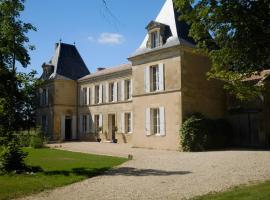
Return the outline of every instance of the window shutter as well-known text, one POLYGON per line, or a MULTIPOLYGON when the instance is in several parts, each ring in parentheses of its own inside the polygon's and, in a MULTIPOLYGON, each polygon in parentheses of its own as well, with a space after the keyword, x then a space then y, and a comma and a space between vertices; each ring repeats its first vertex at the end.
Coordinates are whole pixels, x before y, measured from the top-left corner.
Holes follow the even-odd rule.
POLYGON ((102 96, 103 92, 103 88, 101 83, 99 86, 99 103, 102 103, 102 99, 103 95, 102 96))
POLYGON ((42 89, 40 87, 39 92, 39 99, 40 97, 39 101, 40 99, 40 105, 42 105, 42 89))
POLYGON ((123 111, 121 114, 121 132, 124 133, 125 133, 125 114, 123 111))
POLYGON ((46 88, 46 105, 49 105, 49 88, 46 88))
POLYGON ((92 90, 91 101, 94 106, 95 103, 95 87, 93 85, 92 90))
POLYGON ((105 100, 107 104, 109 101, 109 84, 107 81, 105 87, 106 92, 104 93, 106 93, 105 100))
POLYGON ((165 124, 165 111, 164 107, 160 107, 159 109, 160 117, 160 135, 165 136, 166 135, 165 124))
POLYGON ((162 91, 164 90, 164 64, 160 63, 162 64, 159 64, 159 90, 162 91))
POLYGON ((89 105, 90 104, 89 101, 89 88, 87 86, 86 92, 85 96, 86 94, 86 104, 89 105))
POLYGON ((113 101, 116 102, 118 101, 118 86, 117 82, 114 82, 113 89, 113 101))
POLYGON ((131 123, 130 121, 131 125, 130 123, 131 129, 132 134, 133 132, 133 113, 131 111, 130 115, 131 113, 131 123))
POLYGON ((76 128, 77 120, 76 122, 77 118, 76 115, 73 115, 72 118, 72 139, 76 139, 76 128))
POLYGON ((130 79, 130 92, 131 98, 132 100, 133 92, 133 81, 134 80, 130 79))
POLYGON ((82 133, 83 133, 83 115, 80 115, 79 120, 79 132, 82 133))
POLYGON ((103 115, 101 114, 99 114, 99 127, 102 127, 103 125, 103 115))
POLYGON ((122 80, 121 83, 121 100, 124 101, 125 101, 125 80, 122 80))
POLYGON ((61 117, 61 139, 64 140, 65 138, 65 115, 62 114, 61 117))
POLYGON ((86 126, 86 132, 89 133, 90 131, 90 116, 88 113, 87 117, 86 126))
POLYGON ((145 86, 145 92, 148 93, 150 92, 150 67, 148 66, 146 67, 145 68, 144 76, 145 80, 145 84, 144 82, 145 86))
POLYGON ((89 133, 93 133, 93 121, 92 114, 89 114, 89 120, 88 118, 89 128, 89 133))
POLYGON ((151 135, 151 131, 150 126, 151 128, 150 113, 150 108, 146 108, 145 115, 145 128, 146 134, 147 136, 151 135))
POLYGON ((80 96, 79 94, 80 100, 80 105, 83 105, 83 90, 84 89, 80 88, 80 96))

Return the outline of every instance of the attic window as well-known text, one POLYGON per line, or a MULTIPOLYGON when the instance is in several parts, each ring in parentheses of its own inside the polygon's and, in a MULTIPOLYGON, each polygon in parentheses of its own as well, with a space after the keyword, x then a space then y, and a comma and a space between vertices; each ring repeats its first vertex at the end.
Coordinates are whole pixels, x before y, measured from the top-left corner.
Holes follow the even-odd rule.
POLYGON ((151 48, 155 48, 161 45, 158 44, 160 44, 159 39, 159 35, 158 31, 154 31, 150 33, 151 41, 151 48))
POLYGON ((153 49, 161 46, 164 45, 169 37, 173 35, 172 34, 169 26, 165 24, 160 23, 155 21, 151 21, 146 28, 148 31, 149 38, 147 42, 147 48, 149 48, 153 49))

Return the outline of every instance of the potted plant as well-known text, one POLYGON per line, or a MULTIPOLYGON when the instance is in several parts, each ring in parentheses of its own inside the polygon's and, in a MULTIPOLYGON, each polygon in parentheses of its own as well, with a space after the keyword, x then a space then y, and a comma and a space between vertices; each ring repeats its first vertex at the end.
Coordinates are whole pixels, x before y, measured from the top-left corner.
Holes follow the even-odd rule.
POLYGON ((103 130, 102 126, 101 126, 97 128, 97 133, 96 131, 97 137, 97 141, 100 142, 101 142, 100 134, 102 134, 102 130, 103 130))
MULTIPOLYGON (((118 129, 118 127, 116 125, 113 129, 113 131, 115 134, 116 136, 118 129)), ((117 143, 119 141, 114 137, 112 142, 115 143, 117 143)))

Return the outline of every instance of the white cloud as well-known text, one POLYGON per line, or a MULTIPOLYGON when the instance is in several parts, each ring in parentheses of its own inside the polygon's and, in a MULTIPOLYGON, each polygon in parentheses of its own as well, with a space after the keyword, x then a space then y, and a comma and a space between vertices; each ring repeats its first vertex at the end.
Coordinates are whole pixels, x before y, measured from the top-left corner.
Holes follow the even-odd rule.
POLYGON ((90 42, 92 42, 96 39, 94 37, 90 36, 87 38, 90 42))
POLYGON ((116 33, 101 33, 98 39, 98 42, 101 44, 109 44, 118 45, 123 43, 124 41, 125 40, 123 35, 116 33))

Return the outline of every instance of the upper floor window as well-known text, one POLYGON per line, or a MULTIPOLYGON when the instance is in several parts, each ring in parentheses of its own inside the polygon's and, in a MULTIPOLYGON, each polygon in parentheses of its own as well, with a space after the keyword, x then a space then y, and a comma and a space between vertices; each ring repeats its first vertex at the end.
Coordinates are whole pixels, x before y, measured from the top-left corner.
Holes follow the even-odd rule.
POLYGON ((132 95, 131 94, 132 87, 131 82, 131 80, 125 80, 125 100, 127 100, 131 99, 132 95))
POLYGON ((158 91, 159 89, 159 68, 156 64, 155 66, 151 66, 150 69, 150 90, 151 92, 158 91))
POLYGON ((48 105, 49 101, 48 103, 48 88, 45 88, 41 90, 40 99, 40 104, 43 105, 48 105))
POLYGON ((109 102, 113 102, 114 100, 114 83, 109 83, 109 102))
POLYGON ((145 67, 145 82, 144 84, 145 88, 145 92, 147 93, 152 92, 163 91, 164 89, 164 66, 161 62, 161 64, 150 66, 145 67))
POLYGON ((83 97, 82 95, 83 101, 83 105, 87 105, 87 88, 83 88, 83 97))
POLYGON ((101 103, 100 102, 100 87, 101 86, 97 85, 95 87, 95 104, 101 103))

